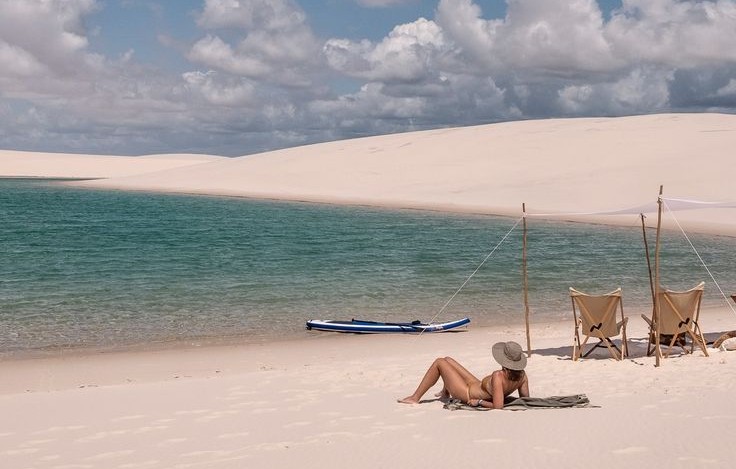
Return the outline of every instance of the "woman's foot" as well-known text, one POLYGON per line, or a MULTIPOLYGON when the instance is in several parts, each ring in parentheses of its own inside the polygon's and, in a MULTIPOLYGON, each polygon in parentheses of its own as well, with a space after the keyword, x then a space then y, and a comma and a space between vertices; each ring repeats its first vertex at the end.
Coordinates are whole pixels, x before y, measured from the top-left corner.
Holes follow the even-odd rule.
POLYGON ((398 403, 411 404, 419 404, 419 400, 418 400, 412 397, 414 396, 410 396, 405 398, 397 400, 398 403))

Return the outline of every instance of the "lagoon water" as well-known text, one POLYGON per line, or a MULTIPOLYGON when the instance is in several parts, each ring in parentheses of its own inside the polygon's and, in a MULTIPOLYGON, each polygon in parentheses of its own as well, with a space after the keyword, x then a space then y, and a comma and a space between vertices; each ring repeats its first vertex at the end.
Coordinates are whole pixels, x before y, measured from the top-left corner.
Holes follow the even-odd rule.
MULTIPOLYGON (((210 197, 80 189, 56 181, 0 179, 0 356, 78 349, 104 349, 216 341, 248 343, 305 337, 304 322, 311 318, 445 321, 468 315, 474 325, 523 323, 521 259, 521 224, 512 218, 210 197), (494 252, 445 309, 445 304, 492 251, 494 252)), ((650 284, 639 218, 634 216, 629 228, 528 220, 529 295, 533 322, 570 319, 571 313, 568 286, 598 294, 621 286, 624 290, 624 307, 630 315, 651 309, 650 284)), ((705 304, 724 304, 724 299, 680 232, 663 234, 662 255, 663 285, 672 288, 688 288, 701 280, 706 280, 705 304)), ((689 235, 726 294, 736 289, 736 240, 732 237, 689 235)), ((647 231, 653 251, 654 231, 647 231)))

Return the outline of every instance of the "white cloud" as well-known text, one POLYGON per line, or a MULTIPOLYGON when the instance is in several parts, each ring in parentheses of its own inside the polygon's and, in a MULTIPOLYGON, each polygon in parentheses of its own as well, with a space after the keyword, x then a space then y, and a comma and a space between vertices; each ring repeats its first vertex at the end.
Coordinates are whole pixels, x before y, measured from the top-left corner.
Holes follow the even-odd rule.
POLYGON ((216 29, 232 27, 246 29, 251 29, 255 28, 274 31, 280 31, 289 30, 301 27, 305 22, 306 16, 302 9, 292 0, 205 0, 204 9, 197 21, 200 27, 207 29, 216 29))
POLYGON ((566 86, 559 91, 559 102, 561 109, 565 114, 576 115, 586 115, 631 114, 653 112, 665 110, 669 102, 669 83, 673 80, 673 75, 670 71, 652 69, 636 69, 616 81, 595 84, 575 85, 566 86))
POLYGON ((657 0, 624 0, 622 9, 613 16, 606 27, 606 35, 616 55, 628 62, 641 62, 687 68, 720 64, 725 61, 732 62, 736 60, 736 3, 732 0, 698 1, 657 0))
POLYGON ((595 0, 546 0, 541 2, 518 1, 510 3, 506 19, 497 34, 502 38, 496 43, 496 50, 503 58, 503 64, 508 67, 532 69, 570 76, 583 75, 593 72, 608 71, 622 64, 614 60, 611 54, 609 45, 605 39, 602 14, 595 0))
POLYGON ((31 53, 17 46, 0 41, 0 64, 0 68, 4 69, 4 75, 8 76, 27 77, 32 77, 38 75, 45 70, 45 66, 36 59, 31 53))
POLYGON ((32 2, 16 0, 7 0, 0 3, 0 82, 5 92, 28 96, 50 94, 68 90, 71 81, 85 80, 85 76, 100 72, 100 57, 87 51, 88 40, 84 33, 81 18, 95 9, 94 0, 81 0, 32 2))
POLYGON ((421 115, 426 103, 425 99, 417 97, 397 97, 384 94, 384 86, 379 84, 368 84, 363 86, 359 92, 353 95, 342 96, 340 99, 331 101, 316 101, 311 105, 313 110, 318 114, 327 115, 340 115, 342 120, 351 119, 406 119, 421 115), (355 112, 356 105, 360 108, 360 112, 355 112))
POLYGON ((720 88, 716 92, 716 96, 732 97, 736 97, 736 79, 731 79, 726 85, 720 88))
POLYGON ((374 45, 368 41, 354 42, 342 39, 327 40, 323 50, 328 62, 334 69, 351 76, 380 81, 419 82, 437 73, 438 55, 442 54, 444 47, 444 41, 441 30, 434 22, 421 18, 413 23, 396 26, 382 42, 374 45))
POLYGON ((417 0, 356 0, 357 4, 365 7, 372 8, 378 8, 389 7, 397 5, 412 4, 417 2, 417 0))
POLYGON ((453 52, 460 58, 455 66, 466 68, 486 70, 499 64, 495 43, 497 39, 497 28, 502 25, 502 20, 483 20, 481 8, 470 0, 440 0, 437 10, 437 16, 436 20, 449 40, 453 42, 456 48, 453 52))
POLYGON ((217 79, 218 75, 213 72, 204 73, 200 72, 186 72, 182 77, 189 87, 190 91, 201 95, 209 104, 217 106, 221 105, 226 107, 243 106, 253 103, 255 92, 255 86, 250 82, 243 80, 226 80, 224 83, 217 79))
MULTIPOLYGON (((0 147, 77 151, 128 153, 167 151, 201 151, 224 154, 239 154, 309 142, 430 127, 471 124, 509 119, 557 116, 613 115, 675 110, 713 110, 736 112, 736 0, 624 0, 621 8, 604 16, 595 0, 509 0, 505 18, 487 19, 477 0, 437 0, 436 16, 395 25, 382 39, 373 41, 342 37, 322 38, 312 29, 306 0, 207 0, 194 20, 202 33, 186 46, 168 30, 153 35, 190 62, 187 68, 172 73, 159 66, 142 64, 131 51, 111 57, 95 53, 106 30, 87 31, 87 18, 106 4, 88 0, 0 1, 0 147)), ((358 0, 365 8, 407 4, 413 0, 358 0)))
MULTIPOLYGON (((468 114, 499 119, 516 115, 539 117, 551 115, 619 114, 667 110, 674 98, 680 107, 699 101, 686 97, 686 86, 675 86, 675 71, 682 67, 717 67, 736 63, 736 48, 725 45, 736 43, 736 1, 627 0, 607 23, 597 3, 592 0, 511 0, 504 19, 483 19, 481 8, 471 0, 439 0, 435 21, 421 20, 395 28, 384 40, 376 43, 335 39, 328 41, 324 49, 329 63, 338 72, 383 84, 383 90, 400 89, 402 94, 419 96, 431 89, 439 96, 454 96, 454 105, 469 105, 468 114), (483 104, 486 90, 481 84, 488 79, 495 81, 504 99, 483 104), (406 40, 412 36, 398 32, 416 30, 421 26, 433 32, 433 41, 406 40), (437 76, 449 77, 450 86, 436 87, 437 76)), ((453 113, 448 99, 448 108, 438 111, 449 120, 453 113)), ((710 96, 715 90, 698 89, 703 96, 710 96)))
POLYGON ((312 71, 319 68, 319 44, 307 23, 305 13, 294 2, 287 0, 254 0, 246 1, 224 0, 207 0, 203 11, 198 20, 200 27, 207 29, 234 28, 242 38, 235 44, 230 44, 220 37, 210 34, 195 43, 188 54, 190 60, 208 67, 233 74, 256 79, 265 79, 291 86, 310 86, 312 71))
POLYGON ((194 44, 188 56, 190 60, 237 75, 241 75, 249 77, 264 77, 273 70, 263 61, 245 54, 240 54, 218 37, 209 35, 194 44))

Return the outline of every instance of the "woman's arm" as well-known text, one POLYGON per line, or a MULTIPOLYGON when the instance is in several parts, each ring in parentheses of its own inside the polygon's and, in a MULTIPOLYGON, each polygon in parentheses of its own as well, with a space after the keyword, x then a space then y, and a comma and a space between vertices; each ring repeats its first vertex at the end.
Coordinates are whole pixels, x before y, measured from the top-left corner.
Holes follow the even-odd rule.
MULTIPOLYGON (((503 409, 505 397, 503 393, 505 379, 502 371, 495 371, 491 377, 491 391, 492 401, 478 399, 476 406, 481 406, 485 408, 496 409, 503 409)), ((529 390, 528 379, 525 373, 522 382, 518 389, 519 395, 521 397, 529 397, 529 390)))
POLYGON ((480 399, 476 400, 476 406, 493 409, 501 409, 504 405, 504 396, 503 391, 504 387, 503 376, 503 372, 499 370, 492 373, 491 378, 491 388, 490 392, 492 399, 491 401, 480 399))
POLYGON ((528 379, 526 374, 525 372, 523 379, 523 381, 519 389, 519 396, 522 397, 529 397, 530 393, 529 392, 528 379))
POLYGON ((504 406, 504 398, 505 400, 504 390, 505 378, 503 370, 497 370, 492 373, 491 381, 492 391, 492 400, 490 403, 490 409, 502 409, 504 406))

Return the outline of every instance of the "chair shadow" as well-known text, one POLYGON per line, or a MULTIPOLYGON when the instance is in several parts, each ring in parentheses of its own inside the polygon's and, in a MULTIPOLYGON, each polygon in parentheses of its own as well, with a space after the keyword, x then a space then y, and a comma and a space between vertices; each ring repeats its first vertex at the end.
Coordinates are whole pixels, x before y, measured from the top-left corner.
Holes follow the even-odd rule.
MULTIPOLYGON (((647 357, 648 342, 648 337, 643 337, 628 338, 628 356, 624 358, 628 360, 639 358, 647 357)), ((557 357, 560 360, 564 360, 573 361, 572 356, 573 348, 572 344, 558 347, 532 349, 532 354, 557 357)), ((597 348, 584 359, 610 359, 612 358, 606 347, 605 346, 597 348)), ((720 332, 711 332, 703 334, 707 346, 712 346, 715 341, 728 331, 722 331, 720 332)), ((669 357, 674 357, 690 354, 684 352, 680 347, 674 346, 669 357)), ((614 344, 621 350, 621 339, 614 340, 614 344)), ((585 346, 586 353, 592 345, 585 346)), ((687 350, 689 351, 690 346, 688 341, 687 350)))
MULTIPOLYGON (((564 346, 532 350, 532 354, 547 356, 554 356, 561 360, 567 360, 572 361, 573 346, 571 344, 564 346)), ((628 351, 629 355, 627 359, 646 356, 647 346, 647 338, 628 338, 628 351)), ((602 345, 592 350, 585 359, 611 359, 612 357, 608 350, 605 346, 602 345)), ((621 349, 621 339, 612 341, 619 350, 621 349)), ((586 354, 593 346, 593 344, 586 344, 584 349, 586 354)))

